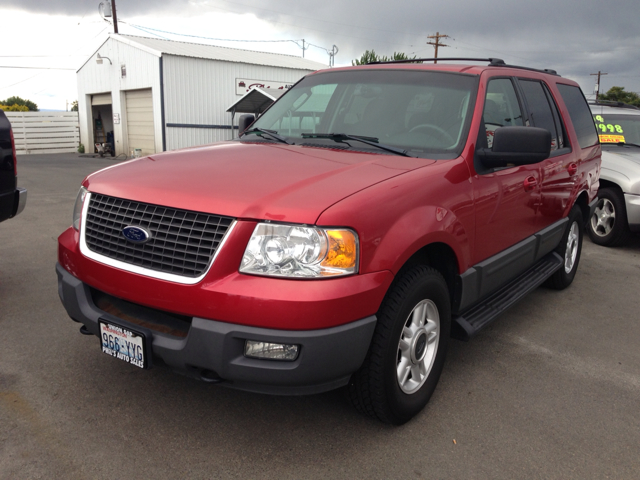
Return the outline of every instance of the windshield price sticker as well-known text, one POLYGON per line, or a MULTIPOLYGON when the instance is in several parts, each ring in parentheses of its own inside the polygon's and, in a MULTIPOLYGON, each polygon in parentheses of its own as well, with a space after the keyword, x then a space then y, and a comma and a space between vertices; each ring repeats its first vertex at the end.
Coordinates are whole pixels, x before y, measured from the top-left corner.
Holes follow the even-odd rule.
POLYGON ((600 142, 603 143, 625 143, 625 137, 622 135, 599 135, 600 142))
POLYGON ((624 142, 624 136, 620 135, 624 133, 624 131, 621 125, 617 124, 607 123, 602 115, 595 115, 595 119, 597 128, 599 128, 601 132, 600 137, 600 141, 604 143, 611 143, 624 142))
POLYGON ((100 331, 102 351, 111 356, 141 368, 145 368, 144 337, 123 327, 100 321, 100 331))

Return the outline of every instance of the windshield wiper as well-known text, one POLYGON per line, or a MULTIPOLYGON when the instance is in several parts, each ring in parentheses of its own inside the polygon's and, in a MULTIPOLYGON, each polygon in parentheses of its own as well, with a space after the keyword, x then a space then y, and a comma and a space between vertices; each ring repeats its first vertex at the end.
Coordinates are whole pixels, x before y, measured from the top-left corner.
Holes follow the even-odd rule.
POLYGON ((278 134, 276 131, 272 130, 257 128, 253 128, 242 133, 242 136, 253 133, 260 136, 266 135, 273 139, 285 144, 292 145, 292 142, 290 142, 284 137, 278 134))
POLYGON ((627 145, 636 147, 640 148, 640 145, 634 143, 624 142, 617 142, 617 145, 620 146, 627 146, 627 145))
POLYGON ((331 139, 337 142, 347 143, 344 140, 358 141, 372 146, 401 156, 413 157, 415 156, 409 154, 407 150, 379 143, 377 138, 373 137, 359 136, 351 135, 340 133, 302 133, 302 138, 310 138, 331 139))

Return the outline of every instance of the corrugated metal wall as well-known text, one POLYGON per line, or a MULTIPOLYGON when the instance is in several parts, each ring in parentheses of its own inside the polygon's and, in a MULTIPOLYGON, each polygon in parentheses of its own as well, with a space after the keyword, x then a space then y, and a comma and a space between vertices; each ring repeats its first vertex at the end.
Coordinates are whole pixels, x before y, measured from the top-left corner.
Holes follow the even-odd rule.
POLYGON ((93 152, 93 123, 91 113, 91 95, 112 92, 112 113, 120 116, 120 123, 113 124, 116 154, 124 153, 130 156, 130 149, 126 127, 125 91, 147 88, 152 88, 156 152, 162 151, 162 130, 160 96, 160 90, 159 57, 153 54, 135 47, 129 46, 110 38, 100 48, 97 53, 110 59, 112 63, 105 58, 102 64, 97 64, 95 54, 77 73, 78 87, 78 100, 81 136, 81 141, 85 146, 87 152, 93 152), (122 77, 122 65, 127 73, 122 77))
POLYGON ((202 127, 166 127, 166 146, 167 150, 231 139, 231 129, 213 128, 203 128, 207 126, 230 126, 231 114, 225 110, 241 96, 236 95, 235 78, 246 78, 267 81, 294 83, 309 72, 308 70, 297 70, 278 67, 274 67, 165 55, 163 59, 165 104, 165 123, 176 125, 198 125, 202 127))
POLYGON ((113 122, 116 154, 131 154, 127 129, 125 91, 151 88, 153 103, 155 150, 159 152, 163 151, 163 126, 166 134, 166 150, 211 143, 232 138, 231 115, 225 110, 240 97, 236 92, 236 79, 240 78, 293 84, 311 70, 284 68, 179 56, 166 54, 161 58, 164 81, 164 124, 161 97, 160 72, 160 58, 149 47, 129 45, 111 37, 97 51, 104 59, 102 64, 96 64, 96 55, 92 56, 78 72, 78 95, 81 141, 85 146, 87 153, 93 151, 93 126, 91 102, 91 95, 112 93, 112 114, 120 120, 113 122), (122 76, 123 65, 127 75, 122 76), (166 127, 165 124, 182 125, 166 127))

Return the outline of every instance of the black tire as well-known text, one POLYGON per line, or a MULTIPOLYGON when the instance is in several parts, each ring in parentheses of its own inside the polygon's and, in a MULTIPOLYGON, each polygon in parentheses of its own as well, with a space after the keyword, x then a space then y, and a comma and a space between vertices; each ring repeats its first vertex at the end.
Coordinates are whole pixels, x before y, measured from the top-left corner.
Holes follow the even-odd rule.
POLYGON ((451 326, 451 308, 448 287, 442 275, 435 269, 425 266, 416 266, 405 272, 390 288, 378 312, 378 320, 369 351, 363 365, 352 377, 347 389, 347 397, 360 412, 388 423, 399 425, 405 423, 422 410, 429 400, 436 387, 444 364, 451 326), (398 371, 404 371, 402 385, 398 371), (423 327, 417 320, 422 317, 423 327))
POLYGON ((581 209, 576 205, 571 210, 569 216, 569 221, 566 230, 556 251, 563 259, 563 266, 551 276, 544 285, 554 289, 561 290, 566 288, 572 283, 577 271, 581 254, 584 231, 584 219, 581 209))
POLYGON ((625 242, 629 236, 630 232, 628 225, 625 202, 624 197, 621 191, 615 188, 601 188, 598 193, 598 202, 593 215, 589 221, 589 235, 592 242, 599 245, 611 247, 619 245, 625 242))

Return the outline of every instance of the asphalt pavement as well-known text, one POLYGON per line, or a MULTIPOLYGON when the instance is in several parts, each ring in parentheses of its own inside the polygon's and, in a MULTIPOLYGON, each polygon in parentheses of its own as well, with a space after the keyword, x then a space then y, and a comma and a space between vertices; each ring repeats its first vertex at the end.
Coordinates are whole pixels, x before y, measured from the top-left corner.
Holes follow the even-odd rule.
POLYGON ((539 288, 468 343, 452 340, 441 382, 426 409, 406 425, 393 428, 362 416, 349 406, 341 391, 302 397, 277 397, 240 392, 182 377, 162 367, 144 371, 101 354, 97 337, 80 335, 78 325, 69 319, 58 298, 55 270, 58 235, 70 225, 74 201, 82 178, 93 171, 118 163, 110 158, 86 158, 76 154, 28 155, 18 157, 19 184, 28 189, 28 201, 23 214, 0 224, 0 479, 102 478, 169 479, 178 478, 379 479, 632 479, 640 477, 640 237, 636 236, 625 247, 608 250, 585 240, 578 274, 571 288, 561 292, 539 288))

